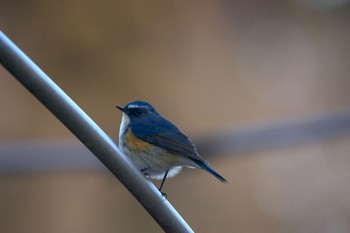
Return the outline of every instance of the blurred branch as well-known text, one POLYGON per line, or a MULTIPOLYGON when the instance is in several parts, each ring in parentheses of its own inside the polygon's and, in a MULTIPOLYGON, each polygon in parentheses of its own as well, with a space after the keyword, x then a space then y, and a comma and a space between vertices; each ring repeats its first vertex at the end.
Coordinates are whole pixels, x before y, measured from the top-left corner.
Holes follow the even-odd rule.
POLYGON ((166 232, 193 232, 187 224, 170 204, 151 183, 147 181, 144 177, 130 162, 113 142, 84 112, 37 66, 14 44, 0 31, 0 61, 3 66, 26 88, 43 104, 99 159, 123 184, 145 208, 166 232))
POLYGON ((197 145, 201 154, 205 154, 209 155, 216 154, 236 154, 254 150, 269 149, 277 147, 288 146, 309 143, 341 136, 346 134, 350 135, 350 110, 342 111, 343 112, 330 113, 302 119, 298 119, 286 121, 281 121, 270 124, 252 126, 245 128, 232 130, 225 133, 222 132, 218 134, 196 140, 197 145))
MULTIPOLYGON (((208 158, 211 156, 234 155, 238 155, 247 152, 265 149, 302 144, 311 143, 343 136, 350 135, 350 110, 345 111, 286 121, 280 121, 268 124, 251 126, 244 128, 228 130, 227 132, 221 132, 213 133, 213 135, 194 139, 201 154, 208 158)), ((58 139, 54 139, 23 141, 4 141, 0 142, 0 172, 23 172, 38 171, 99 169, 102 167, 96 158, 92 156, 86 156, 90 152, 80 144, 74 141, 58 139)))

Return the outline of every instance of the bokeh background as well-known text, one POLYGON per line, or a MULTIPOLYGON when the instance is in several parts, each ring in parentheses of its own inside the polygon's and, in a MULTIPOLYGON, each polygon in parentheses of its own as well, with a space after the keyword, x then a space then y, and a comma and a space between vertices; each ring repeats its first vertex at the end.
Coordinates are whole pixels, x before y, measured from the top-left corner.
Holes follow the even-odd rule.
MULTIPOLYGON (((0 0, 0 28, 20 47, 116 141, 121 114, 113 107, 139 99, 151 102, 162 114, 175 123, 195 141, 206 136, 290 120, 316 117, 320 115, 350 109, 350 4, 348 0, 223 1, 208 0, 200 1, 86 1, 0 0)), ((220 153, 204 156, 229 182, 226 186, 202 171, 186 170, 177 177, 166 182, 165 187, 169 200, 196 232, 295 232, 342 233, 350 232, 350 133, 324 140, 314 140, 303 144, 259 150, 246 150, 240 153, 220 153)), ((94 158, 92 154, 83 148, 71 133, 5 70, 0 67, 0 146, 15 145, 15 149, 23 149, 23 161, 21 169, 14 166, 0 173, 0 232, 53 232, 99 233, 118 232, 161 232, 160 228, 119 182, 107 171, 101 167, 71 167, 56 169, 46 168, 38 156, 28 157, 26 151, 45 148, 53 153, 63 151, 73 145, 80 146, 84 157, 94 158), (42 169, 25 170, 34 164, 42 169)), ((0 154, 3 161, 13 155, 9 152, 0 154)), ((53 159, 58 163, 62 162, 59 153, 53 159)), ((49 151, 44 157, 52 158, 49 151)))

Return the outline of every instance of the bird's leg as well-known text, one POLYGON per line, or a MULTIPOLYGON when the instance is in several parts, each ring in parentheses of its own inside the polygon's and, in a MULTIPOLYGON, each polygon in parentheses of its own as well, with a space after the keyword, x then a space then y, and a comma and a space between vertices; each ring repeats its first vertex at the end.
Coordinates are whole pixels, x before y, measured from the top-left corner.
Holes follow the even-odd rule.
POLYGON ((161 184, 159 188, 159 190, 164 197, 167 198, 167 194, 162 192, 161 191, 161 190, 163 186, 169 171, 170 170, 166 170, 165 174, 162 180, 161 184))
POLYGON ((151 168, 149 167, 145 168, 144 168, 140 170, 148 180, 149 178, 150 180, 151 176, 150 174, 145 172, 146 171, 151 168))

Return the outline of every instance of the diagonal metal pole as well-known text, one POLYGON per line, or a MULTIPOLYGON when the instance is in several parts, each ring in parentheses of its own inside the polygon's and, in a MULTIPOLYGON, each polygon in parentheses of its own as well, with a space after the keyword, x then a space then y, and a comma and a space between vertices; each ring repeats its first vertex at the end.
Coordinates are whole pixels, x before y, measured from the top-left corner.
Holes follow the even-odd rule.
POLYGON ((122 183, 134 196, 150 214, 165 232, 193 232, 191 228, 164 197, 163 197, 152 183, 147 181, 139 171, 134 167, 113 142, 61 89, 37 66, 12 42, 10 41, 4 33, 0 31, 0 63, 26 88, 44 105, 100 160, 122 183))

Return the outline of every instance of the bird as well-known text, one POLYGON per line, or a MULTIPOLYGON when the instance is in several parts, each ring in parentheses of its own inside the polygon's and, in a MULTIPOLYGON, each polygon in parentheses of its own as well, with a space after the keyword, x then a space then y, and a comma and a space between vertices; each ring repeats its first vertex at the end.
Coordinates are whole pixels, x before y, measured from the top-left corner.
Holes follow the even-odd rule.
POLYGON ((159 191, 166 196, 166 194, 161 191, 163 187, 165 180, 178 174, 182 169, 182 167, 195 168, 199 168, 203 169, 211 174, 223 183, 227 183, 226 179, 209 166, 208 162, 200 156, 196 147, 185 134, 182 133, 175 125, 158 113, 152 105, 143 101, 134 101, 124 106, 116 106, 122 113, 122 118, 119 131, 119 147, 131 160, 134 164, 146 177, 157 180, 161 180, 159 191))

